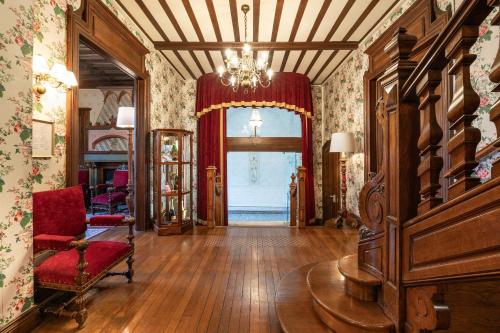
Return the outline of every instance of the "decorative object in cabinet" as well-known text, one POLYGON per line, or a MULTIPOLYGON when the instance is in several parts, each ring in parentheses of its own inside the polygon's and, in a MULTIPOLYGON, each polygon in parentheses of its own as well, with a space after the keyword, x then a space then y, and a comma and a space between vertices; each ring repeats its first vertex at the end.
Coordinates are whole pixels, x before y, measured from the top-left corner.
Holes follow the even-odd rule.
POLYGON ((193 186, 192 182, 193 176, 193 132, 177 129, 156 129, 152 131, 152 155, 153 161, 152 165, 153 181, 153 207, 152 218, 154 222, 154 227, 159 235, 163 235, 180 234, 192 228, 193 224, 193 194, 192 190, 193 186))

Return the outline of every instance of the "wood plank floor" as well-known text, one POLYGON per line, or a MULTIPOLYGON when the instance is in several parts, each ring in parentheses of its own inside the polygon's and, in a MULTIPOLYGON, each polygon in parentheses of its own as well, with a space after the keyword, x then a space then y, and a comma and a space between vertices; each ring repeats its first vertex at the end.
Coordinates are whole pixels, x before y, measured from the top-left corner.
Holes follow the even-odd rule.
MULTIPOLYGON (((108 278, 99 283, 97 289, 89 298, 88 305, 89 314, 86 326, 80 332, 247 332, 280 332, 274 305, 275 288, 281 277, 298 266, 319 261, 336 259, 344 255, 357 252, 357 230, 323 228, 297 229, 273 227, 229 227, 212 229, 198 229, 192 234, 179 236, 159 237, 151 231, 138 234, 136 240, 135 275, 133 284, 124 283, 123 277, 108 278)), ((34 332, 74 332, 77 324, 72 320, 48 316, 34 332)), ((124 239, 125 229, 115 229, 96 237, 96 239, 124 239)), ((117 267, 125 269, 125 265, 117 267)))

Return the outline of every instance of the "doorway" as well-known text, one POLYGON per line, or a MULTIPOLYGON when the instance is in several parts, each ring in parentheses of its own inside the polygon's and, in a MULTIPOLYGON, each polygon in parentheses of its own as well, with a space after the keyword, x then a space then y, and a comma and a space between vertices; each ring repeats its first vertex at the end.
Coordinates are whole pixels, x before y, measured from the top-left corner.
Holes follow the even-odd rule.
POLYGON ((301 165, 301 147, 302 135, 300 116, 285 109, 268 107, 252 108, 228 108, 226 113, 227 157, 228 225, 263 226, 283 226, 288 224, 290 217, 290 202, 289 187, 292 173, 296 173, 297 167, 301 165))
POLYGON ((79 46, 79 73, 78 102, 80 133, 79 158, 79 183, 84 190, 87 211, 88 215, 111 214, 129 215, 126 199, 128 191, 129 168, 128 164, 129 142, 129 135, 135 136, 135 130, 119 128, 117 123, 119 108, 133 108, 135 101, 135 79, 130 75, 112 62, 106 54, 81 38, 79 46))

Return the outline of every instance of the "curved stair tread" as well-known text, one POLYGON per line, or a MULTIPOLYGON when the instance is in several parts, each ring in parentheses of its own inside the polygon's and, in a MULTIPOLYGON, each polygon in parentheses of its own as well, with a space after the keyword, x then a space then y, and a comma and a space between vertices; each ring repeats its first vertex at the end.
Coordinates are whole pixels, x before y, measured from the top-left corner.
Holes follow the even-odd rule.
POLYGON ((381 281, 373 275, 358 268, 358 258, 357 254, 353 254, 342 258, 338 262, 338 268, 341 274, 347 278, 361 284, 366 285, 373 286, 377 286, 381 285, 381 281))
POLYGON ((301 333, 305 332, 326 333, 333 333, 317 316, 312 306, 312 298, 307 286, 306 277, 308 272, 315 264, 315 263, 303 266, 292 271, 282 278, 276 290, 275 301, 276 310, 283 332, 290 333, 301 333))
POLYGON ((374 302, 360 301, 346 294, 344 288, 344 278, 338 269, 338 261, 329 261, 320 263, 311 268, 307 276, 307 281, 309 289, 314 300, 326 311, 339 320, 353 326, 369 330, 384 331, 390 331, 393 327, 393 323, 384 313, 380 307, 374 302))

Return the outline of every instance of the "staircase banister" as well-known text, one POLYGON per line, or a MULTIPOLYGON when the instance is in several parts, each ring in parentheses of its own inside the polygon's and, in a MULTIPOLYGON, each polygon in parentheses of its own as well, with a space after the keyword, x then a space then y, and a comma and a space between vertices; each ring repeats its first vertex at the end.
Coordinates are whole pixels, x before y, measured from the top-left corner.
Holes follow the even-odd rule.
POLYGON ((445 56, 445 48, 455 35, 455 32, 465 25, 480 25, 488 15, 494 8, 492 0, 469 0, 463 2, 456 10, 454 14, 450 19, 443 30, 436 38, 425 55, 419 62, 415 69, 408 78, 402 88, 402 93, 404 98, 410 98, 414 95, 417 83, 420 82, 429 69, 437 69, 441 70, 448 62, 445 56))

